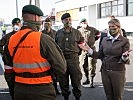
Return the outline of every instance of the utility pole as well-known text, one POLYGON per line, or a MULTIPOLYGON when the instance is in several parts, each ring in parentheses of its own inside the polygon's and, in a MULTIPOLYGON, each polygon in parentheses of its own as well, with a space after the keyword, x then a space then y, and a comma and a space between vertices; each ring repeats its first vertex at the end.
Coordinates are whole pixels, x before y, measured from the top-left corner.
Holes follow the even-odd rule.
POLYGON ((18 18, 18 1, 16 0, 16 14, 18 18))
MULTIPOLYGON (((33 0, 35 1, 35 5, 40 8, 40 0, 33 0)), ((32 0, 29 0, 29 4, 32 5, 32 0)))
POLYGON ((40 0, 35 0, 35 5, 40 8, 40 0))
POLYGON ((32 4, 32 0, 29 0, 29 4, 31 5, 32 4))

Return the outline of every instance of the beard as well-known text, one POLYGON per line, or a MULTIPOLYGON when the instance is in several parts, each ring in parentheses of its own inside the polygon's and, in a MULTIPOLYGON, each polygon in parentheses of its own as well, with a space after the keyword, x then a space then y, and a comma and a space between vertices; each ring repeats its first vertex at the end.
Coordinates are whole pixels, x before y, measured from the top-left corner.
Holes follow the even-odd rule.
POLYGON ((72 25, 72 23, 63 23, 64 25, 64 27, 71 27, 72 25))

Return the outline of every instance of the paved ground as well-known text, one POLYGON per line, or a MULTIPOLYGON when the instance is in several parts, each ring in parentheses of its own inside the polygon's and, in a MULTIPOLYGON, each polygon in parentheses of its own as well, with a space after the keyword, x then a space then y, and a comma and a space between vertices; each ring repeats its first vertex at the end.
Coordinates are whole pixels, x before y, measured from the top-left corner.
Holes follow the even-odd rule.
MULTIPOLYGON (((94 82, 95 80, 95 87, 97 88, 89 88, 89 84, 88 86, 82 86, 82 95, 81 100, 106 100, 105 94, 104 93, 103 86, 101 82, 101 76, 99 71, 101 63, 100 60, 98 60, 96 73, 97 73, 94 82)), ((133 67, 133 60, 131 59, 131 64, 129 65, 125 65, 127 66, 126 69, 127 67, 126 79, 125 92, 124 96, 124 100, 133 100, 132 96, 133 94, 133 69, 132 71, 133 67)), ((6 83, 2 74, 2 69, 0 66, 0 100, 11 100, 8 92, 8 88, 6 83)), ((131 38, 132 37, 128 37, 130 40, 131 46, 132 51, 133 49, 133 37, 131 38)), ((63 100, 62 96, 57 96, 57 100, 63 100)), ((70 96, 70 100, 75 100, 72 94, 70 96)), ((133 50, 130 55, 130 59, 131 58, 133 58, 133 50)), ((85 79, 84 75, 82 81, 86 80, 85 79)), ((71 88, 71 85, 70 86, 71 88)))

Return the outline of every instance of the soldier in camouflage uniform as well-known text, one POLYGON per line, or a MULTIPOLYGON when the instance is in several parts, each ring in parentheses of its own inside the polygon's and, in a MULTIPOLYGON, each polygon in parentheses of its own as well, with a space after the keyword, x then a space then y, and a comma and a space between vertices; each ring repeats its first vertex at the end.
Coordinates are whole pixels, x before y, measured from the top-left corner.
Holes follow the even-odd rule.
MULTIPOLYGON (((89 57, 87 56, 87 52, 83 51, 82 52, 82 53, 80 57, 81 57, 81 61, 84 60, 83 65, 84 73, 85 71, 86 81, 82 83, 84 84, 82 85, 90 84, 90 87, 93 88, 94 88, 93 81, 95 75, 96 65, 97 60, 89 57), (89 77, 90 75, 90 79, 89 81, 89 77)), ((87 20, 84 18, 83 18, 80 23, 81 24, 81 28, 79 28, 79 30, 83 36, 84 38, 84 42, 86 42, 93 50, 97 50, 96 49, 94 45, 96 40, 98 40, 99 36, 99 31, 96 29, 92 27, 88 26, 87 20)))

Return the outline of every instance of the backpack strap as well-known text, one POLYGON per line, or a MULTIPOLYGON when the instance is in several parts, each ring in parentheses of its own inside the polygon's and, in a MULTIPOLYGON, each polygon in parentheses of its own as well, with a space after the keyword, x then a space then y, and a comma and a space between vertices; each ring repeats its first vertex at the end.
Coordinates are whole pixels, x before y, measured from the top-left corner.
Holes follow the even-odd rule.
POLYGON ((29 31, 25 34, 24 34, 16 46, 13 52, 12 59, 13 59, 16 52, 18 48, 20 43, 23 41, 24 41, 24 40, 28 35, 30 33, 34 31, 32 30, 29 31))

